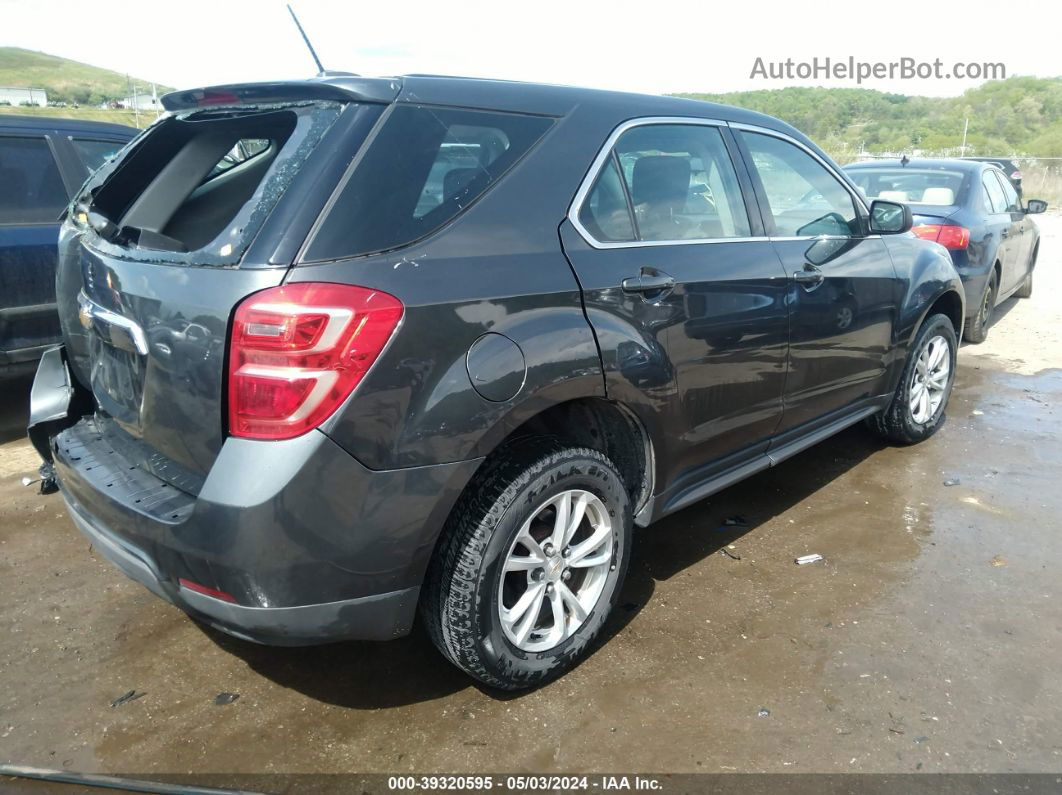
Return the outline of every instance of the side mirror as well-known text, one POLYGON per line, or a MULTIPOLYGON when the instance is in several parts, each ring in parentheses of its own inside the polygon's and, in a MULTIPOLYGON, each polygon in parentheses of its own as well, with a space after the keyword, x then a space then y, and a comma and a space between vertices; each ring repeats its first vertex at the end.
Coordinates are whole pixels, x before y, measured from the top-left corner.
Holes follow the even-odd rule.
POLYGON ((913 216, 910 207, 906 204, 879 199, 872 202, 870 210, 870 232, 878 234, 899 234, 909 231, 913 225, 913 216))
POLYGON ((1026 214, 1037 214, 1045 212, 1048 206, 1046 201, 1035 199, 1031 199, 1027 201, 1025 211, 1026 214))

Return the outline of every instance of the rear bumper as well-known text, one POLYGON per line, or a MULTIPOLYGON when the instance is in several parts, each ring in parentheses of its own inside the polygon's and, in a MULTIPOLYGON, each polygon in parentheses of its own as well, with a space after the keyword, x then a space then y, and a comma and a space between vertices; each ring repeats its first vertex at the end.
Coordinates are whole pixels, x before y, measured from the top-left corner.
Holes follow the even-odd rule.
POLYGON ((382 594, 326 603, 274 608, 238 605, 191 590, 168 578, 144 552, 94 522, 66 499, 68 510, 78 529, 87 536, 97 551, 128 576, 160 597, 184 610, 197 619, 231 635, 250 641, 272 645, 296 646, 350 639, 387 640, 407 633, 412 623, 419 595, 419 586, 382 594))
POLYGON ((77 390, 66 375, 58 350, 44 358, 34 385, 31 437, 53 463, 55 475, 73 520, 105 556, 137 582, 200 619, 241 638, 279 645, 298 645, 349 639, 387 639, 408 633, 414 617, 420 585, 438 535, 454 502, 478 465, 478 460, 399 470, 370 471, 318 430, 282 443, 227 439, 197 494, 184 490, 160 468, 151 473, 125 455, 132 440, 109 421, 94 417, 62 418, 62 408, 77 390), (232 601, 213 597, 181 585, 181 579, 229 596, 232 601))

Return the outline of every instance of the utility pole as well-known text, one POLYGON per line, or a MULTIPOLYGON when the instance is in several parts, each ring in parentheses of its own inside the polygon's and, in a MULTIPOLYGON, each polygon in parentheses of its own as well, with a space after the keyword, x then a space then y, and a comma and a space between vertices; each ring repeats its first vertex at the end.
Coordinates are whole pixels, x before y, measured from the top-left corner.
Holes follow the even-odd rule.
POLYGON ((156 83, 152 82, 152 104, 155 110, 156 116, 156 121, 160 115, 158 103, 156 83))
POLYGON ((965 122, 963 135, 961 148, 961 152, 960 157, 965 156, 967 145, 967 135, 969 123, 968 117, 966 117, 965 122))
POLYGON ((133 84, 133 100, 135 120, 136 127, 139 129, 140 124, 139 115, 139 106, 137 91, 137 87, 135 81, 133 84))

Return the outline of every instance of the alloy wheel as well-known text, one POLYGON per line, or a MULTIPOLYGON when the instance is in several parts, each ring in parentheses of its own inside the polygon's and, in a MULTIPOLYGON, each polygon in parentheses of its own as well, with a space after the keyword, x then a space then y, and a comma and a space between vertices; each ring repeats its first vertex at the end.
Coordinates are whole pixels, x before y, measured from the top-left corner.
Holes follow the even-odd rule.
POLYGON ((601 499, 586 490, 573 489, 555 495, 536 509, 520 528, 504 559, 498 597, 499 618, 505 637, 522 651, 539 652, 553 648, 575 633, 593 611, 604 588, 613 560, 614 534, 609 513, 601 499))
POLYGON ((919 353, 909 392, 909 406, 914 423, 923 424, 935 417, 946 397, 951 369, 951 353, 948 341, 941 334, 931 338, 919 353))

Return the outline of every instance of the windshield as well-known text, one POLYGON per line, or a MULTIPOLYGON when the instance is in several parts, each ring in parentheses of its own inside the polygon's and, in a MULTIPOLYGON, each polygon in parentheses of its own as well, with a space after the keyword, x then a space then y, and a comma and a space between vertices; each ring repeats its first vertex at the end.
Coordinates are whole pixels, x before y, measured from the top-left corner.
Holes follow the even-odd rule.
POLYGON ((959 171, 935 169, 900 168, 866 168, 847 170, 848 175, 867 198, 910 203, 946 206, 955 204, 963 186, 966 175, 959 171))

